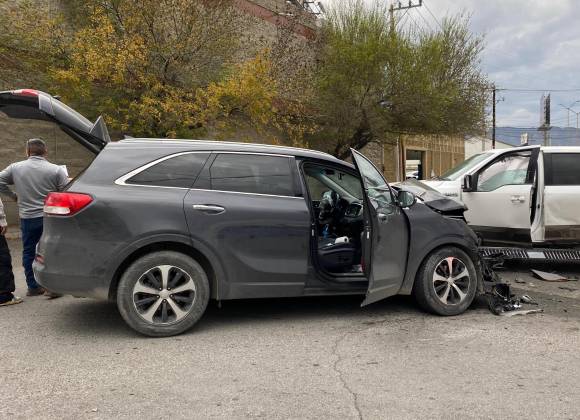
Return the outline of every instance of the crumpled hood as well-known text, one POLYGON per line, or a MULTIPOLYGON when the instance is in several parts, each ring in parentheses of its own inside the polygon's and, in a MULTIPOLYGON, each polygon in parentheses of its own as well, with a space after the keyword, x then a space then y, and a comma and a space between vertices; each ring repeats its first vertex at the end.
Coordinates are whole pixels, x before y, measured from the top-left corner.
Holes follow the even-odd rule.
POLYGON ((464 204, 451 198, 447 197, 436 190, 418 180, 413 179, 409 179, 405 181, 397 184, 393 188, 409 191, 414 194, 429 207, 441 213, 448 213, 463 212, 467 210, 467 206, 464 204))

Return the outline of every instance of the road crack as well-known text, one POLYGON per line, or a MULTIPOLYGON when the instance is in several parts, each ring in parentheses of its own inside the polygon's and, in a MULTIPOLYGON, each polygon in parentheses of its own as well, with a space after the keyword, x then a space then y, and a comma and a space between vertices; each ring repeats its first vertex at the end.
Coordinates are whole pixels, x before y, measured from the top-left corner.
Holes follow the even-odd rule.
POLYGON ((358 395, 351 388, 344 377, 343 372, 339 368, 339 364, 344 360, 338 349, 341 343, 351 332, 346 332, 344 335, 338 336, 333 345, 332 354, 335 358, 333 369, 336 373, 344 389, 351 395, 353 402, 353 406, 358 415, 359 420, 363 420, 363 416, 360 407, 359 408, 358 395))

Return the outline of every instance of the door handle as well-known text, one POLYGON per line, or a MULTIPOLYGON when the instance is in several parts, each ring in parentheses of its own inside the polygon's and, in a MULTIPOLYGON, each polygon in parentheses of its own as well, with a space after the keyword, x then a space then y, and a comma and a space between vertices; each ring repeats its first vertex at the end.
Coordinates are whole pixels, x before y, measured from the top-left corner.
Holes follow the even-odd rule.
POLYGON ((518 195, 512 195, 510 199, 512 203, 524 203, 525 201, 525 196, 521 195, 517 196, 518 195))
POLYGON ((378 213, 377 215, 379 220, 382 221, 387 221, 388 219, 388 215, 383 213, 378 213))
POLYGON ((226 209, 224 207, 217 205, 199 204, 195 204, 192 206, 194 210, 200 211, 209 214, 219 214, 224 213, 226 209))

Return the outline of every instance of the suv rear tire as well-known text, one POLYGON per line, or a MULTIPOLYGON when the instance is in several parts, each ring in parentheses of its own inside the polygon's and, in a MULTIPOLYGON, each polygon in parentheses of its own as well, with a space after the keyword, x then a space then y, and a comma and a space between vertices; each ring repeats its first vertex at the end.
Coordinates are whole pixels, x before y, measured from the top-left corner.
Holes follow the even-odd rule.
POLYGON ((170 251, 160 251, 143 256, 136 261, 125 271, 120 280, 117 292, 117 305, 122 317, 131 328, 144 335, 155 337, 161 337, 177 335, 191 328, 201 317, 205 311, 210 297, 210 289, 208 279, 205 271, 200 264, 190 257, 181 253, 170 251))
POLYGON ((455 247, 446 247, 434 251, 425 259, 418 272, 413 288, 413 294, 420 307, 426 311, 445 316, 459 315, 469 308, 476 295, 478 276, 472 260, 463 250, 455 247))

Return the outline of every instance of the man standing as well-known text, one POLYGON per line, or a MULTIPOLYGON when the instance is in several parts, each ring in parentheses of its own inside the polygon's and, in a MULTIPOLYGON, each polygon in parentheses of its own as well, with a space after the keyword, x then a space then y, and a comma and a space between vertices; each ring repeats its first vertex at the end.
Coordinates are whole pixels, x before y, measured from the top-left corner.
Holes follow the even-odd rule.
MULTIPOLYGON (((43 231, 43 208, 45 199, 49 192, 62 190, 68 182, 66 171, 61 167, 46 161, 47 149, 44 141, 37 138, 28 140, 26 150, 28 159, 23 161, 12 164, 0 173, 0 192, 17 200, 19 209, 23 246, 23 263, 28 289, 27 296, 36 296, 44 294, 45 290, 36 282, 32 268, 37 246, 43 231), (15 192, 10 189, 7 185, 14 185, 15 192)), ((56 297, 57 295, 46 293, 51 297, 56 297)))
POLYGON ((14 276, 12 271, 11 256, 5 236, 7 228, 7 224, 2 201, 0 199, 0 306, 7 306, 22 303, 22 299, 14 296, 13 293, 15 289, 14 276))

